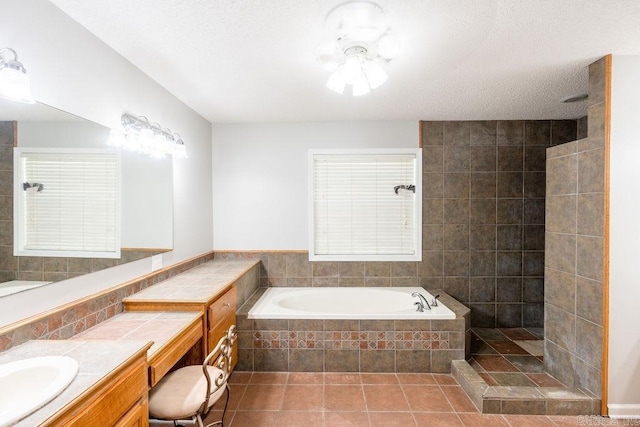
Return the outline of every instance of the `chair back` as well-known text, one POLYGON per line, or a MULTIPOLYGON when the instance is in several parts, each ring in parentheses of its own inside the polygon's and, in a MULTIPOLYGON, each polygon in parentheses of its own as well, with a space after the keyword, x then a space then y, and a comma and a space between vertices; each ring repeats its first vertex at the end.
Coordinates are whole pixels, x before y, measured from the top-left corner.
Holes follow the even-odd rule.
POLYGON ((233 346, 237 337, 236 326, 232 325, 227 332, 219 341, 214 349, 208 354, 203 363, 203 370, 207 383, 207 394, 202 409, 202 413, 206 415, 209 409, 211 396, 222 388, 227 386, 227 381, 231 373, 232 354, 233 346), (217 368, 220 370, 214 378, 211 378, 209 366, 217 368))

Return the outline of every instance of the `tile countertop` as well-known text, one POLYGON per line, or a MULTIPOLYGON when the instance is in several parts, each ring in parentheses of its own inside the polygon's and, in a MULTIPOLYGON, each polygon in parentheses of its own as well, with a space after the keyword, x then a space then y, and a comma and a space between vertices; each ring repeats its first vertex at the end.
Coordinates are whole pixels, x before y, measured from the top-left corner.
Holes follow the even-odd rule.
POLYGON ((77 361, 79 366, 78 374, 66 389, 59 395, 43 407, 24 418, 14 426, 29 427, 40 424, 63 408, 87 390, 95 385, 108 374, 125 362, 136 353, 146 348, 150 344, 148 340, 115 342, 111 341, 80 341, 32 340, 0 354, 0 364, 33 357, 65 355, 71 357, 77 361))
POLYGON ((133 301, 162 301, 207 303, 224 291, 243 274, 261 261, 255 259, 247 260, 213 260, 147 288, 123 300, 124 302, 133 301))
POLYGON ((72 341, 103 340, 126 341, 153 341, 153 344, 146 354, 149 361, 164 345, 186 327, 201 317, 201 313, 197 312, 123 312, 93 327, 70 338, 72 341))

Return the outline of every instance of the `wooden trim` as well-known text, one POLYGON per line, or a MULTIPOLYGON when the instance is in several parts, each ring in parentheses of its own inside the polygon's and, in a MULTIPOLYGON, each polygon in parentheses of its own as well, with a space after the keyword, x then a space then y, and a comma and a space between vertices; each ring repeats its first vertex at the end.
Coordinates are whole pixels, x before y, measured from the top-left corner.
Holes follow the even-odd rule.
POLYGON ((174 264, 128 281, 114 286, 101 291, 73 301, 24 319, 18 321, 0 328, 0 336, 13 330, 45 319, 50 316, 63 311, 69 310, 81 304, 91 301, 109 294, 110 293, 134 284, 139 281, 141 281, 172 270, 177 269, 187 264, 215 253, 211 251, 174 264))
POLYGON ((161 248, 139 248, 131 247, 133 248, 126 247, 122 247, 120 252, 127 252, 131 251, 148 253, 152 254, 157 253, 164 253, 168 252, 173 251, 173 249, 161 248))
POLYGON ((223 254, 227 253, 232 254, 261 254, 266 253, 266 254, 270 253, 299 254, 307 254, 308 250, 304 249, 300 250, 279 250, 281 249, 273 250, 226 250, 218 249, 214 251, 214 254, 223 254))
POLYGON ((602 354, 601 415, 608 415, 608 365, 609 343, 609 285, 610 263, 610 171, 611 117, 611 87, 612 57, 610 54, 605 57, 605 96, 604 145, 604 238, 603 283, 603 331, 602 354))

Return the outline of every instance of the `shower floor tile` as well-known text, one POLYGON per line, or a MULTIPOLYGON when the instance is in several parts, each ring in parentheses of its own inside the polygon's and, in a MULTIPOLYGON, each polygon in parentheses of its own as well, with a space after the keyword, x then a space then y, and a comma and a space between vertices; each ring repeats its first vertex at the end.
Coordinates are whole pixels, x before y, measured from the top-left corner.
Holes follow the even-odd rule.
POLYGON ((471 342, 471 359, 469 363, 482 377, 490 385, 513 386, 550 387, 563 387, 563 384, 544 371, 543 356, 543 329, 507 328, 494 329, 488 328, 473 328, 471 342), (521 374, 517 376, 512 373, 521 374))

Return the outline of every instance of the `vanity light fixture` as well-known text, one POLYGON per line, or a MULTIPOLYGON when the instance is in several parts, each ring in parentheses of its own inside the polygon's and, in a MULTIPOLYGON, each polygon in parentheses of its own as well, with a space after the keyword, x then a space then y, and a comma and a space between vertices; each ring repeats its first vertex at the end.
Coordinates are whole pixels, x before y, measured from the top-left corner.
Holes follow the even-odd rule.
POLYGON ((157 123, 152 123, 144 116, 137 117, 124 113, 120 119, 125 131, 124 133, 112 130, 109 139, 108 144, 114 146, 121 147, 130 151, 134 151, 149 155, 150 157, 161 158, 168 156, 176 158, 187 158, 186 147, 179 134, 171 132, 169 129, 163 128, 157 123))
POLYGON ((17 60, 17 53, 12 48, 2 48, 0 51, 0 97, 19 102, 26 103, 33 103, 35 102, 31 93, 30 84, 26 70, 22 63, 17 60))
POLYGON ((388 78, 383 66, 398 54, 399 48, 398 41, 389 28, 382 8, 375 3, 368 1, 352 1, 340 5, 331 10, 327 16, 326 23, 329 41, 319 45, 317 58, 324 68, 332 73, 326 84, 328 88, 340 94, 344 92, 346 85, 351 85, 353 96, 361 96, 382 85, 388 78))

